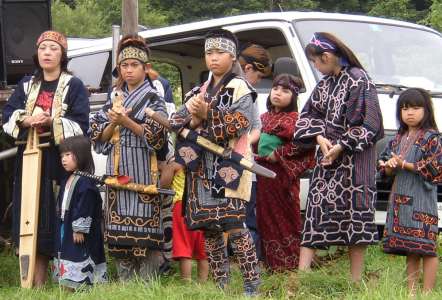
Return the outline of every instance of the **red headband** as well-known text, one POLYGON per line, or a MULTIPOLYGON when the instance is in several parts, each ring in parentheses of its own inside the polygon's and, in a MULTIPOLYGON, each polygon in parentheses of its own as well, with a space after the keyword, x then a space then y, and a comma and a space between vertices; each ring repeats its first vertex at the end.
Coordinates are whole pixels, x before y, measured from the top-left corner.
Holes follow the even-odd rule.
POLYGON ((57 43, 65 50, 67 50, 68 44, 67 46, 67 41, 66 37, 62 34, 58 32, 54 31, 46 31, 42 33, 38 39, 36 45, 39 46, 43 41, 48 40, 53 41, 57 43))

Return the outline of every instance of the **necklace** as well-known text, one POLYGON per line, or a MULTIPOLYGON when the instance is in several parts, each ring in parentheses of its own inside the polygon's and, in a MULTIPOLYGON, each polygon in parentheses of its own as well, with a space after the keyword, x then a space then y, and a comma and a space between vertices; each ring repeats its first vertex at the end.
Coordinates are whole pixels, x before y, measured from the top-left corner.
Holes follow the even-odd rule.
POLYGON ((408 131, 406 137, 405 134, 401 140, 401 146, 400 155, 403 159, 406 156, 410 148, 415 142, 417 138, 420 134, 421 130, 420 129, 411 134, 408 131))
POLYGON ((410 131, 407 132, 407 134, 406 138, 408 141, 410 137, 414 138, 419 132, 421 130, 416 130, 410 133, 410 131))

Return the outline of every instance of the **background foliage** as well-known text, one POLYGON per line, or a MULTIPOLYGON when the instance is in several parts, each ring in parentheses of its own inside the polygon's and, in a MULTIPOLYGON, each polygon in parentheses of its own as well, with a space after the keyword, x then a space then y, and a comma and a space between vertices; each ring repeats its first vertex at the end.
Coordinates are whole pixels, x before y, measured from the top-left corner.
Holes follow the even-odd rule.
MULTIPOLYGON (((404 20, 429 26, 442 31, 442 0, 304 0, 196 0, 139 0, 139 23, 148 27, 157 27, 219 17, 258 12, 289 10, 337 12, 378 16, 404 20)), ((65 33, 70 36, 83 37, 100 37, 109 36, 111 32, 111 24, 121 24, 121 0, 53 0, 52 11, 54 28, 65 33)))
MULTIPOLYGON (((259 12, 296 10, 301 11, 313 11, 336 12, 376 16, 398 19, 426 25, 442 31, 442 0, 306 0, 226 0, 222 1, 216 0, 138 0, 139 12, 139 24, 151 28, 159 27, 227 16, 259 12)), ((122 0, 53 0, 52 5, 52 20, 54 29, 62 32, 71 37, 100 37, 111 36, 111 24, 121 24, 121 12, 122 0)), ((180 74, 171 65, 154 63, 154 67, 166 78, 171 82, 174 92, 174 97, 177 104, 181 103, 180 74)))

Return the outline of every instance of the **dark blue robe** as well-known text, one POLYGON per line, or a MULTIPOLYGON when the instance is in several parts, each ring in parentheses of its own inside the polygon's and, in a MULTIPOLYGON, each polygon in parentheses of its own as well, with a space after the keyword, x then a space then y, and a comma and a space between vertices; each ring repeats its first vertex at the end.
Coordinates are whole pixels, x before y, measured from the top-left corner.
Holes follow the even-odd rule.
MULTIPOLYGON (((56 186, 60 184, 60 179, 66 176, 65 172, 62 167, 58 146, 51 142, 51 146, 43 149, 40 192, 40 201, 38 231, 37 252, 44 255, 53 256, 54 241, 55 220, 56 186)), ((90 111, 87 92, 81 80, 73 76, 69 81, 66 87, 68 90, 64 97, 63 102, 67 107, 63 116, 63 120, 67 126, 62 128, 65 137, 79 134, 87 132, 89 111, 90 111)), ((13 136, 16 140, 26 140, 28 130, 17 127, 18 131, 17 135, 13 134, 12 130, 8 132, 5 128, 10 124, 9 128, 14 127, 17 117, 17 113, 25 110, 27 99, 26 91, 30 85, 31 80, 31 76, 26 76, 19 83, 13 94, 9 98, 7 103, 4 108, 2 117, 3 127, 6 133, 13 136)), ((18 247, 19 243, 22 170, 22 161, 24 146, 19 146, 15 162, 15 169, 12 202, 13 200, 13 218, 12 233, 14 245, 18 247)))
POLYGON ((61 218, 61 210, 66 181, 63 182, 58 199, 57 212, 57 218, 58 222, 56 230, 55 251, 57 257, 54 261, 54 276, 59 280, 61 284, 76 288, 82 284, 92 284, 95 282, 103 282, 107 279, 103 231, 101 226, 103 217, 102 210, 102 200, 98 189, 95 185, 89 178, 76 176, 69 190, 70 197, 70 202, 65 211, 63 221, 61 218), (74 243, 73 238, 73 232, 84 233, 84 243, 74 243))
POLYGON ((376 142, 384 136, 383 122, 375 85, 365 71, 356 67, 344 67, 338 75, 328 75, 319 81, 305 105, 297 122, 294 137, 295 144, 303 146, 316 146, 316 136, 321 135, 328 139, 333 145, 340 144, 343 150, 330 166, 322 166, 323 153, 318 147, 316 151, 316 163, 310 182, 301 246, 310 248, 323 249, 333 245, 351 246, 376 244, 378 240, 378 234, 376 225, 374 221, 375 212, 376 190, 375 171, 376 163, 376 142))

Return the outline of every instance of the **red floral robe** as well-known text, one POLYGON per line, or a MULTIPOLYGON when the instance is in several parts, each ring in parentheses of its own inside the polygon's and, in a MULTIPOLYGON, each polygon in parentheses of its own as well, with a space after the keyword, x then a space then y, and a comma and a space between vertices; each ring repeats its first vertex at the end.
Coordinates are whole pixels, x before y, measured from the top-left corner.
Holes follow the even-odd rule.
POLYGON ((262 250, 265 263, 270 269, 280 271, 297 268, 298 264, 301 230, 300 200, 299 198, 300 176, 305 170, 314 167, 314 151, 302 149, 292 143, 298 112, 268 112, 261 115, 262 125, 262 132, 278 136, 284 143, 273 151, 278 161, 274 163, 268 161, 266 157, 258 157, 257 161, 263 166, 272 170, 277 174, 276 180, 258 176, 257 189, 257 221, 258 229, 262 242, 262 250))

